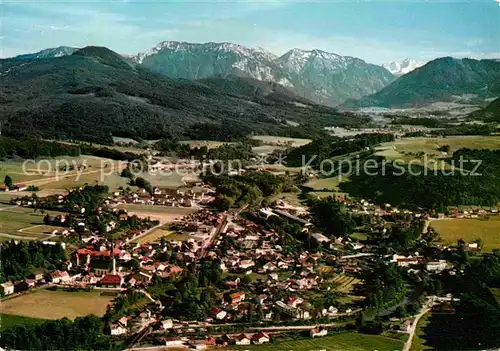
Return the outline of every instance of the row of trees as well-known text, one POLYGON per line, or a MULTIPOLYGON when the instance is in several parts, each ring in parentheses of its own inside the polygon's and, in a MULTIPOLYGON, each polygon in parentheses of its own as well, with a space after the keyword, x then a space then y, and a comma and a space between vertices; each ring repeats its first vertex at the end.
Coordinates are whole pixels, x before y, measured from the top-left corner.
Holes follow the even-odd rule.
POLYGON ((112 159, 117 160, 133 160, 137 158, 137 155, 132 153, 119 151, 111 148, 96 146, 86 143, 72 145, 55 141, 49 141, 33 138, 15 138, 0 136, 0 157, 19 157, 25 159, 36 159, 40 157, 75 156, 79 156, 83 154, 112 159))

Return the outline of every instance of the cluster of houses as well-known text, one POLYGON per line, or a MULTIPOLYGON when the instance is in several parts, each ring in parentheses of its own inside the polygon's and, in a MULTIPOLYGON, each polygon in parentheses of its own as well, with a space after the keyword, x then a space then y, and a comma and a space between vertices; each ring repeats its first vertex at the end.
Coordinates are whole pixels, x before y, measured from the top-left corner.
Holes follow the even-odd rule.
POLYGON ((156 205, 174 207, 197 207, 210 203, 214 198, 213 194, 214 190, 205 185, 200 184, 200 186, 195 187, 171 189, 172 188, 161 188, 155 187, 152 194, 147 193, 144 188, 134 192, 116 191, 111 198, 107 200, 107 204, 119 205, 120 204, 133 204, 156 205))

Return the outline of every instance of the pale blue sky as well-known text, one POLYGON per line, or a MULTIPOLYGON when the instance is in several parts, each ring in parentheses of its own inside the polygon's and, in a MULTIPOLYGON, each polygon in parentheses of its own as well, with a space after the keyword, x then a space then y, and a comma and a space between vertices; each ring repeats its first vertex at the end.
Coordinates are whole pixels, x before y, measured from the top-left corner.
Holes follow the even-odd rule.
POLYGON ((80 47, 88 45, 101 45, 123 54, 132 54, 147 50, 163 40, 175 40, 192 42, 227 41, 252 47, 260 46, 280 55, 294 47, 306 49, 316 48, 343 55, 355 56, 377 64, 408 57, 423 60, 447 55, 459 57, 500 57, 500 3, 493 0, 455 1, 389 1, 289 1, 277 0, 243 1, 152 1, 131 0, 111 1, 18 1, 0 0, 1 27, 0 34, 0 57, 8 57, 45 48, 63 45, 80 47))

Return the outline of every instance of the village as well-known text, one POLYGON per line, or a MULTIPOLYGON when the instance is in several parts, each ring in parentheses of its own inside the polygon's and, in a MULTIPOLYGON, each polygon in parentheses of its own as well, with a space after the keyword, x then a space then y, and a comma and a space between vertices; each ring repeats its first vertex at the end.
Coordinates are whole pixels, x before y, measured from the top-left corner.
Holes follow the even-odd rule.
MULTIPOLYGON (((482 250, 479 242, 464 242, 459 245, 444 245, 434 241, 435 237, 429 223, 434 219, 459 218, 477 218, 498 213, 498 209, 491 207, 452 208, 446 213, 432 213, 401 210, 388 204, 380 206, 364 200, 353 200, 342 194, 336 194, 335 201, 344 207, 350 216, 363 219, 365 234, 332 237, 315 225, 309 206, 292 204, 285 199, 277 199, 266 206, 243 213, 235 210, 217 211, 209 206, 217 192, 210 184, 198 182, 189 187, 173 189, 154 188, 153 192, 123 190, 104 194, 94 209, 95 215, 106 219, 103 229, 91 222, 93 217, 85 216, 85 206, 74 207, 75 213, 47 218, 47 223, 62 228, 41 244, 50 246, 59 245, 69 254, 66 261, 57 269, 47 274, 35 274, 20 281, 9 281, 2 284, 4 296, 20 294, 37 289, 79 289, 111 292, 123 296, 139 294, 146 301, 137 308, 118 310, 108 316, 108 333, 113 337, 130 341, 130 345, 159 345, 203 349, 220 346, 262 344, 289 333, 281 328, 292 326, 314 338, 327 336, 328 332, 355 323, 366 310, 366 300, 371 288, 366 273, 377 267, 379 261, 395 265, 414 277, 458 274, 459 264, 445 258, 461 249, 472 253, 482 250), (144 243, 135 240, 161 225, 158 221, 128 213, 126 204, 193 208, 194 212, 178 217, 166 226, 178 239, 166 235, 144 243), (422 252, 407 254, 396 246, 389 245, 382 251, 380 241, 366 239, 375 232, 382 242, 388 229, 420 222, 419 232, 415 239, 422 252), (164 291, 190 280, 197 273, 196 285, 202 292, 202 297, 189 297, 206 304, 202 312, 195 303, 193 311, 175 310, 188 297, 180 296, 176 302, 164 291), (272 224, 274 218, 295 228, 295 235, 290 235, 272 224)), ((451 309, 452 296, 427 297, 416 307, 415 316, 420 309, 451 309)), ((388 320, 395 333, 410 333, 416 322, 411 312, 388 320)), ((13 205, 31 207, 39 200, 26 197, 12 200, 13 205)), ((71 194, 53 196, 47 203, 65 205, 71 194)))

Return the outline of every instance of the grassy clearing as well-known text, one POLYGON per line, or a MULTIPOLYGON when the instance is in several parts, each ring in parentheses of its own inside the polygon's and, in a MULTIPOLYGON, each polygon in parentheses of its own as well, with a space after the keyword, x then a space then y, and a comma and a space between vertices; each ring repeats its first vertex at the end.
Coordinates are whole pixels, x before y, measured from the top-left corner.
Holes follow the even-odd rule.
MULTIPOLYGON (((151 173, 147 172, 147 173, 138 174, 137 176, 143 178, 147 180, 154 186, 165 188, 177 188, 185 185, 184 180, 184 175, 173 171, 170 175, 166 172, 161 172, 151 173)), ((198 178, 196 174, 191 172, 186 172, 185 176, 189 176, 190 180, 198 178)))
POLYGON ((354 239, 362 241, 367 240, 368 237, 367 236, 365 233, 353 233, 355 234, 351 234, 350 237, 354 239))
MULTIPOLYGON (((5 234, 14 235, 20 238, 25 237, 31 237, 44 238, 49 236, 50 232, 47 233, 48 229, 43 222, 44 215, 39 212, 33 212, 33 209, 18 207, 3 207, 0 211, 0 235, 5 234)), ((58 212, 50 211, 48 212, 52 215, 58 214, 58 212)), ((8 235, 3 236, 10 239, 8 235)))
POLYGON ((336 177, 324 178, 319 178, 313 179, 304 184, 304 186, 309 187, 315 190, 323 190, 325 189, 338 191, 339 189, 338 187, 340 183, 345 182, 349 180, 348 177, 342 176, 334 176, 336 177))
POLYGON ((148 243, 156 241, 159 241, 162 237, 166 237, 167 240, 171 240, 170 236, 171 236, 176 233, 175 232, 168 230, 160 228, 144 236, 140 237, 132 242, 141 244, 144 243, 148 243))
POLYGON ((285 137, 265 135, 261 135, 259 136, 253 136, 252 139, 259 140, 268 145, 286 146, 299 147, 310 143, 313 140, 309 139, 291 138, 285 137))
POLYGON ((423 315, 419 321, 417 327, 416 331, 413 338, 411 351, 415 351, 432 350, 433 348, 429 346, 426 345, 425 337, 425 333, 424 331, 427 326, 430 322, 431 313, 426 313, 428 314, 423 315))
POLYGON ((401 341, 382 336, 361 334, 357 333, 340 333, 334 335, 312 339, 311 338, 275 343, 267 345, 255 345, 242 347, 243 349, 269 351, 273 350, 288 351, 311 351, 315 350, 338 351, 364 351, 371 350, 386 351, 401 350, 403 345, 401 341))
POLYGON ((126 208, 129 214, 134 214, 141 218, 148 217, 155 220, 159 220, 162 224, 165 223, 170 223, 183 216, 196 212, 199 209, 190 207, 175 207, 156 205, 148 205, 128 204, 124 204, 119 206, 122 208, 126 208))
POLYGON ((86 184, 107 184, 112 190, 122 186, 127 186, 127 179, 119 177, 119 173, 124 164, 117 161, 91 156, 83 155, 76 157, 66 157, 62 156, 29 163, 23 168, 23 162, 19 161, 14 161, 0 162, 0 179, 2 179, 7 175, 11 176, 15 184, 21 182, 27 185, 32 185, 37 186, 40 190, 61 189, 69 189, 86 184), (79 166, 85 164, 87 168, 80 171, 65 171, 63 167, 68 165, 73 166, 79 166))
POLYGON ((449 155, 461 148, 482 149, 500 149, 500 137, 496 136, 451 136, 444 138, 406 138, 387 143, 382 143, 377 149, 376 155, 380 155, 392 160, 399 159, 406 161, 413 159, 419 159, 419 157, 407 155, 411 153, 415 154, 423 152, 429 156, 437 157, 441 157, 441 153, 438 149, 440 146, 449 145, 450 149, 449 155))
POLYGON ((259 280, 267 280, 267 275, 265 274, 261 274, 255 273, 253 272, 249 274, 243 273, 235 273, 225 272, 222 274, 222 278, 225 279, 228 277, 239 277, 240 279, 245 276, 247 276, 253 282, 255 282, 259 280))
POLYGON ((490 216, 489 219, 449 219, 435 220, 431 222, 430 226, 436 230, 444 244, 455 244, 460 238, 467 242, 473 241, 479 238, 482 240, 483 250, 489 252, 496 248, 500 248, 500 216, 490 216))
POLYGON ((72 319, 81 316, 85 316, 91 314, 102 316, 105 314, 107 306, 115 297, 101 295, 100 292, 85 292, 81 291, 71 292, 60 290, 39 289, 28 294, 13 298, 2 302, 2 313, 12 315, 21 316, 38 319, 58 319, 66 317, 72 319))
POLYGON ((0 331, 6 329, 16 326, 27 325, 39 324, 44 322, 47 320, 42 319, 38 319, 20 316, 4 314, 0 314, 0 331))

